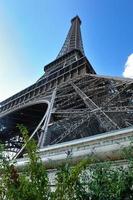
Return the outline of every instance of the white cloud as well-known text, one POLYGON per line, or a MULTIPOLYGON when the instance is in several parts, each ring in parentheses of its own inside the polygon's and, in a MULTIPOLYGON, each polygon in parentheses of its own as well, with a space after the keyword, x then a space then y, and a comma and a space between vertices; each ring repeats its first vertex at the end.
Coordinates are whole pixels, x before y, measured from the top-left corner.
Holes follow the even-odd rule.
POLYGON ((133 78, 133 53, 129 55, 125 64, 125 68, 123 74, 124 77, 133 78))

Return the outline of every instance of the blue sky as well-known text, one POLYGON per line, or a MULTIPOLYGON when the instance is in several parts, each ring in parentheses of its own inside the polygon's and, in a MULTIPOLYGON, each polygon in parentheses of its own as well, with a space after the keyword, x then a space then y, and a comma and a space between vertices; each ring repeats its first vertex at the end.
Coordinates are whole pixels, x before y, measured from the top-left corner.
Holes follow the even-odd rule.
POLYGON ((78 14, 82 21, 82 34, 85 52, 87 57, 88 58, 98 74, 103 74, 115 76, 119 76, 126 75, 133 76, 133 0, 22 0, 0 0, 0 101, 28 86, 36 81, 43 73, 43 66, 55 59, 64 41, 70 26, 70 21, 74 16, 78 14), (123 71, 126 66, 126 72, 123 71))

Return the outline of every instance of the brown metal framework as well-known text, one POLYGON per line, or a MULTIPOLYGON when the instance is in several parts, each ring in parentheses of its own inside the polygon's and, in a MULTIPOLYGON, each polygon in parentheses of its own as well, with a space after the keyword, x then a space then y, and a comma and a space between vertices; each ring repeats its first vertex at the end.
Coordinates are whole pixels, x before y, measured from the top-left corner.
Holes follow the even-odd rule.
POLYGON ((22 155, 24 150, 22 135, 19 132, 16 127, 17 123, 26 125, 29 130, 30 138, 34 137, 38 142, 39 149, 47 145, 51 145, 80 138, 98 134, 128 127, 133 125, 133 80, 131 79, 102 76, 97 75, 95 71, 87 59, 84 54, 81 35, 80 26, 81 22, 78 16, 72 19, 72 24, 64 44, 56 59, 44 68, 45 73, 36 83, 0 103, 0 140, 4 143, 7 150, 11 152, 15 152, 15 157, 22 155))
POLYGON ((59 53, 57 57, 57 58, 61 57, 61 56, 66 54, 70 52, 71 50, 75 49, 79 49, 82 53, 84 56, 84 52, 82 39, 81 32, 80 28, 81 22, 80 18, 77 16, 75 17, 71 20, 71 22, 72 24, 69 31, 65 41, 62 48, 59 53))

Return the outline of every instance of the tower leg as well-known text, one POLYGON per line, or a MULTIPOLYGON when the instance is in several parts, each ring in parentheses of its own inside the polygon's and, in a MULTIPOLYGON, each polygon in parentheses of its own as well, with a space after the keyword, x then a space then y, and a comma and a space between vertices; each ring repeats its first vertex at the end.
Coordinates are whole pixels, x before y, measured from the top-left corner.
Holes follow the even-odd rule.
POLYGON ((43 148, 43 146, 45 141, 48 128, 48 125, 50 121, 52 111, 53 107, 56 94, 56 88, 55 88, 52 94, 50 105, 47 112, 46 118, 44 124, 41 129, 42 130, 39 140, 38 144, 39 148, 43 148))

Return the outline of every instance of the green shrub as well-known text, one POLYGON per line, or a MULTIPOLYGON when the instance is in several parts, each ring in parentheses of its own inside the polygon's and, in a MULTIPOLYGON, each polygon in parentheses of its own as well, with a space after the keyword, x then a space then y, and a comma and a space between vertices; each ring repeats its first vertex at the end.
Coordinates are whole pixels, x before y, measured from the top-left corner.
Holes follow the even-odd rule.
POLYGON ((55 178, 55 191, 51 190, 51 183, 49 183, 48 174, 46 169, 39 156, 37 152, 37 145, 33 139, 29 141, 28 132, 26 128, 22 125, 19 125, 20 132, 22 133, 26 146, 26 150, 29 158, 29 162, 25 168, 22 173, 18 173, 15 163, 11 163, 10 159, 5 159, 2 154, 3 148, 1 145, 0 150, 0 156, 1 160, 0 167, 0 200, 60 200, 129 200, 133 199, 133 172, 132 151, 132 147, 126 150, 125 158, 129 157, 128 158, 128 165, 124 168, 121 166, 115 167, 109 162, 101 162, 94 158, 89 158, 80 162, 74 166, 71 165, 71 157, 67 159, 65 164, 60 167, 57 171, 55 178))

